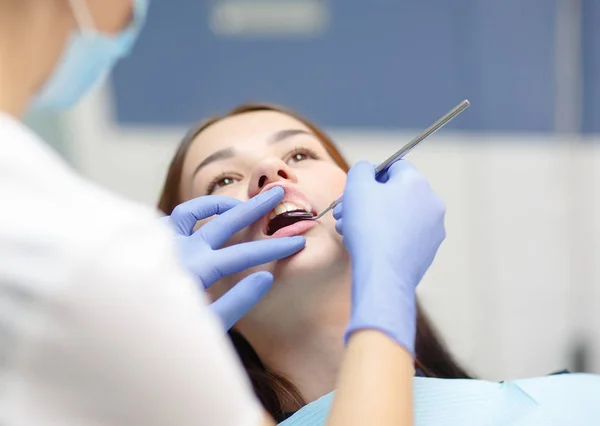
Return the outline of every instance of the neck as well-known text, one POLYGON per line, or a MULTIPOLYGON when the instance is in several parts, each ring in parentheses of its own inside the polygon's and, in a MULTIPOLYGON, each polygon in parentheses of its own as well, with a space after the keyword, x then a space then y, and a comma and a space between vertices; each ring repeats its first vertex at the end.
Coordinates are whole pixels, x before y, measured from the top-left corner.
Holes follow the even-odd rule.
POLYGON ((345 316, 336 322, 331 322, 325 327, 317 327, 301 336, 295 341, 281 342, 273 347, 277 349, 263 355, 265 364, 274 372, 280 372, 296 386, 304 398, 306 402, 311 402, 334 390, 344 354, 343 335, 349 319, 345 316))
POLYGON ((16 117, 22 116, 26 111, 29 103, 34 94, 49 76, 62 51, 67 38, 70 24, 62 11, 62 7, 58 6, 59 2, 46 0, 34 2, 26 1, 4 2, 0 4, 0 110, 16 117))
MULTIPOLYGON (((294 318, 294 324, 287 324, 282 317, 277 326, 259 327, 255 325, 240 327, 240 331, 249 341, 262 361, 271 371, 282 374, 296 386, 307 402, 311 402, 335 389, 336 380, 344 353, 343 336, 348 322, 350 310, 350 269, 347 263, 335 276, 330 276, 325 280, 311 282, 311 287, 320 289, 303 296, 301 301, 296 300, 286 304, 286 318, 294 318), (253 333, 254 330, 260 330, 260 333, 253 333)), ((305 287, 307 282, 302 282, 300 286, 305 287)))

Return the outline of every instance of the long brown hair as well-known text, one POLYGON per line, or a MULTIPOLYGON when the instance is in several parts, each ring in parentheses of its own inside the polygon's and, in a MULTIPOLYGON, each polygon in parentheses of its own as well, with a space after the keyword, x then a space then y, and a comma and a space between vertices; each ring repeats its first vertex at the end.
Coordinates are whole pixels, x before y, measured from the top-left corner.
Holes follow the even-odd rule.
MULTIPOLYGON (((280 112, 296 119, 308 127, 317 137, 338 166, 347 172, 350 167, 332 141, 325 133, 312 123, 294 112, 282 107, 265 104, 246 104, 235 108, 223 116, 214 117, 197 124, 185 135, 170 165, 158 206, 168 216, 178 204, 187 201, 179 194, 184 160, 190 145, 203 130, 225 118, 251 112, 266 111, 280 112)), ((249 342, 238 332, 231 330, 229 335, 238 354, 249 376, 256 394, 268 412, 275 417, 282 415, 284 407, 294 407, 298 409, 306 404, 297 387, 282 375, 269 370, 261 361, 249 342)), ((469 378, 468 374, 456 363, 444 345, 422 308, 418 307, 417 313, 416 352, 415 367, 420 370, 427 376, 442 378, 469 378)))

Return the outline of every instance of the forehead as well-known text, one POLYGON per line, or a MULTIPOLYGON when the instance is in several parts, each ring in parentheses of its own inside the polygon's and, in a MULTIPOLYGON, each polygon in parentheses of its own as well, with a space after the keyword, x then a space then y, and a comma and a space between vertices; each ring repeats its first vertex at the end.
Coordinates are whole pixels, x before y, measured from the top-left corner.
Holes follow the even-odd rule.
POLYGON ((199 134, 189 148, 185 163, 197 163, 220 149, 233 148, 240 151, 254 151, 266 148, 270 136, 278 131, 292 129, 299 129, 311 132, 307 126, 298 120, 283 113, 272 111, 260 111, 247 113, 225 118, 210 126, 199 134))

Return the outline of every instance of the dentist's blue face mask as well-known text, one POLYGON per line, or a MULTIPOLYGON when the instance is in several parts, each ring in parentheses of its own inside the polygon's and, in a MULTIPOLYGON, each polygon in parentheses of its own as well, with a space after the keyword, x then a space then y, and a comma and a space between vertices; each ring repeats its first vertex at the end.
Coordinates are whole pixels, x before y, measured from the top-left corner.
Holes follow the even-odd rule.
POLYGON ((60 60, 49 79, 33 101, 32 110, 66 110, 75 104, 98 83, 102 82, 120 59, 128 55, 134 44, 145 21, 149 0, 133 0, 133 20, 120 34, 113 35, 100 33, 95 27, 91 14, 87 5, 87 0, 69 0, 79 27, 79 31, 74 31, 69 40, 60 60))

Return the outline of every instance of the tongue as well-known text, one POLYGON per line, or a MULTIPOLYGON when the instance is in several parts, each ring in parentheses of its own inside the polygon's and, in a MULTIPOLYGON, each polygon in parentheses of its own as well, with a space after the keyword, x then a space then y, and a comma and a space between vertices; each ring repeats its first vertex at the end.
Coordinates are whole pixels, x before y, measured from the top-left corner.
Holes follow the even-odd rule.
MULTIPOLYGON (((283 214, 281 214, 270 220, 267 229, 267 235, 271 236, 278 230, 291 225, 300 221, 303 220, 302 217, 290 217, 283 214)), ((294 212, 304 212, 304 210, 294 210, 294 212)))

